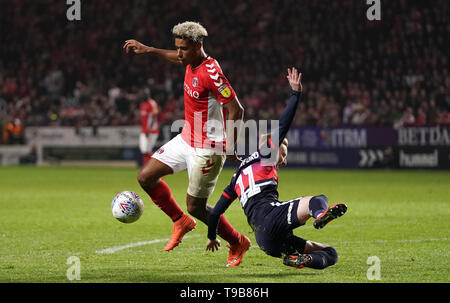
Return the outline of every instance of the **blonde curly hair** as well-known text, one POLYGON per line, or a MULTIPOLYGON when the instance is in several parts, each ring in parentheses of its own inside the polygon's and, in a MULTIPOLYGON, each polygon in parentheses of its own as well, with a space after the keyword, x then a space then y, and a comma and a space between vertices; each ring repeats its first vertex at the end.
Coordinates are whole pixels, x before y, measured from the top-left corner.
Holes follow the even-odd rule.
POLYGON ((208 33, 206 29, 199 23, 198 22, 186 21, 187 22, 180 23, 174 26, 172 30, 173 35, 177 38, 179 38, 189 40, 193 42, 200 42, 202 41, 204 37, 208 36, 208 33))

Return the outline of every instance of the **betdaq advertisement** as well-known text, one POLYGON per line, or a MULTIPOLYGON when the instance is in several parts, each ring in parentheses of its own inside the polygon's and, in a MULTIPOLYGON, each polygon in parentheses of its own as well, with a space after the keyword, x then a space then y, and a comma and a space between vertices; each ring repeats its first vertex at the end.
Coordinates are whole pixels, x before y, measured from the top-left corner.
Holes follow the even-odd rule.
POLYGON ((317 168, 344 168, 348 169, 361 168, 406 168, 433 169, 450 169, 450 126, 446 125, 419 127, 408 127, 397 129, 386 127, 343 127, 331 128, 309 127, 292 127, 288 133, 289 147, 288 161, 290 166, 294 167, 317 168))

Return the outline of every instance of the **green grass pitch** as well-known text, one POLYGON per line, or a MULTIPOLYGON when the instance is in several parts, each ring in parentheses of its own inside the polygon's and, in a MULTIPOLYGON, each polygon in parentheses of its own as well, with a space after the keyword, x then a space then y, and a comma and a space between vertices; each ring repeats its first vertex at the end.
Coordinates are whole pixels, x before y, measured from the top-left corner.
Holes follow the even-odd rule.
MULTIPOLYGON (((295 229, 295 234, 308 239, 329 244, 335 247, 339 254, 338 264, 324 270, 296 269, 282 265, 281 260, 265 255, 258 247, 238 201, 234 202, 225 215, 240 232, 250 237, 254 246, 247 253, 240 267, 225 268, 228 251, 224 240, 220 250, 214 253, 205 251, 207 227, 199 221, 196 229, 188 234, 179 247, 169 253, 163 250, 166 240, 171 235, 172 225, 168 217, 153 204, 136 182, 137 169, 129 168, 33 167, 1 167, 0 172, 0 282, 83 282, 216 283, 315 283, 325 282, 366 283, 412 283, 449 283, 450 219, 450 173, 442 171, 344 171, 283 169, 279 174, 280 200, 287 200, 305 195, 327 194, 331 202, 345 202, 349 206, 346 215, 332 222, 322 230, 314 230, 311 219, 305 226, 295 229), (111 201, 115 194, 124 190, 133 190, 143 197, 146 210, 136 223, 123 224, 113 218, 110 209, 111 201), (70 281, 66 274, 72 265, 66 262, 72 255, 80 259, 80 281, 70 281), (366 262, 372 255, 379 259, 379 280, 369 280, 375 264, 366 262)), ((165 178, 181 207, 186 210, 185 199, 187 184, 187 174, 183 172, 165 178)), ((228 183, 233 171, 226 168, 221 174, 210 204, 215 204, 224 186, 228 183)))

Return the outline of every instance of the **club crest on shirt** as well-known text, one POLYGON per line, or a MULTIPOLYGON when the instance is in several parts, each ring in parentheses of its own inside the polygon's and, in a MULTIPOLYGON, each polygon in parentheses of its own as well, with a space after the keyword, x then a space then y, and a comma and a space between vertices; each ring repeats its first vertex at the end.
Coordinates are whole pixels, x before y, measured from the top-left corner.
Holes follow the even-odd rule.
POLYGON ((232 93, 231 94, 231 89, 227 86, 229 85, 224 85, 220 87, 219 88, 218 90, 221 95, 226 98, 230 97, 232 93))
POLYGON ((197 87, 199 82, 198 83, 198 78, 196 77, 195 76, 192 80, 192 85, 193 87, 197 87))

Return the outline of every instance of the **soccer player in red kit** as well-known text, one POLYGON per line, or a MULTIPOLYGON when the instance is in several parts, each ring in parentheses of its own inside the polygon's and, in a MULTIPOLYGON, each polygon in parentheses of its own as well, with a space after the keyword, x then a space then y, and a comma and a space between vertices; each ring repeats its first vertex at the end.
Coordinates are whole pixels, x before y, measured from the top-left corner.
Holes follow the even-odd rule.
MULTIPOLYGON (((184 235, 195 227, 196 221, 182 211, 172 196, 169 187, 161 178, 166 175, 187 169, 189 178, 186 201, 189 214, 207 224, 212 206, 207 204, 207 200, 213 191, 226 158, 235 159, 234 146, 237 139, 238 128, 225 128, 226 121, 242 122, 244 110, 239 101, 234 90, 225 76, 217 60, 206 54, 203 48, 203 38, 209 35, 206 30, 201 24, 187 21, 176 25, 172 30, 175 40, 175 50, 160 49, 147 46, 135 40, 126 40, 124 47, 127 52, 156 54, 169 62, 186 66, 184 85, 185 123, 181 133, 160 148, 138 174, 138 182, 151 198, 174 222, 172 236, 164 249, 170 251, 180 243, 184 235)), ((227 263, 228 267, 237 266, 241 263, 242 257, 251 245, 250 240, 236 231, 222 215, 218 225, 218 234, 230 244, 229 258, 227 263)))
POLYGON ((153 154, 153 149, 157 140, 159 133, 159 123, 158 121, 159 107, 155 100, 148 96, 147 99, 140 104, 141 127, 141 131, 139 139, 139 148, 141 152, 143 159, 143 165, 145 165, 153 154))

